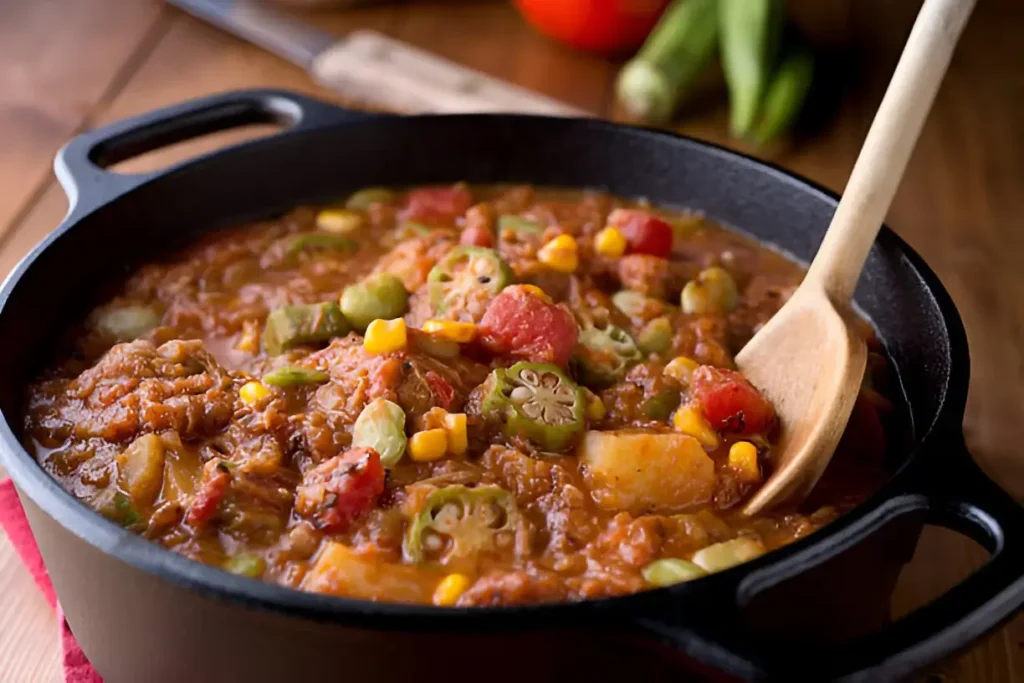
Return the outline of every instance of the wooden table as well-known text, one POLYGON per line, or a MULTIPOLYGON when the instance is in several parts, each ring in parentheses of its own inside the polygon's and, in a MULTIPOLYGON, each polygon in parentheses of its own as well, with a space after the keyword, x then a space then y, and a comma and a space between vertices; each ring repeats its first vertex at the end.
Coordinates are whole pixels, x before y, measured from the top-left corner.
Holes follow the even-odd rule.
MULTIPOLYGON (((1018 450, 1024 440, 1024 277, 1019 269, 1024 260, 1024 47, 1024 4, 1017 0, 987 0, 980 5, 965 36, 890 215, 890 223, 933 265, 956 300, 970 335, 974 369, 965 428, 971 449, 986 471, 1019 498, 1024 497, 1024 459, 1018 450)), ((0 0, 0 273, 6 273, 26 251, 61 220, 67 205, 50 169, 53 154, 66 139, 89 127, 187 98, 231 88, 262 86, 287 87, 329 98, 298 69, 153 0, 0 0)), ((469 0, 398 5, 314 17, 315 22, 340 33, 355 27, 371 27, 604 115, 620 117, 611 95, 616 63, 567 51, 531 33, 506 4, 497 0, 469 0)), ((802 18, 815 34, 826 38, 842 36, 856 48, 861 72, 829 124, 799 146, 773 152, 771 159, 840 191, 919 3, 863 0, 838 3, 794 2, 802 18)), ((0 681, 54 681, 59 679, 53 618, 0 535, 0 681)), ((901 581, 893 609, 902 614, 953 584, 983 562, 983 551, 948 531, 928 531, 901 581)), ((941 669, 947 681, 1024 681, 1024 620, 1020 617, 941 669)), ((706 98, 689 108, 681 131, 723 143, 725 106, 715 98, 706 98)), ((142 163, 158 164, 211 144, 207 142, 156 154, 142 163)))

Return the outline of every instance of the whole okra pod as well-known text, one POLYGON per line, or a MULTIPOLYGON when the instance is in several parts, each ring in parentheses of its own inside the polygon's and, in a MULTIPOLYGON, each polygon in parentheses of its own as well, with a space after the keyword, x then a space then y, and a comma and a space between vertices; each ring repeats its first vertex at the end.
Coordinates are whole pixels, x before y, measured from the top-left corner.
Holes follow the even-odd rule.
POLYGON ((784 58, 773 76, 765 96, 760 116, 753 137, 757 145, 766 145, 789 130, 799 117, 813 79, 814 67, 813 57, 807 49, 801 49, 791 53, 784 58))
POLYGON ((731 103, 730 120, 731 133, 737 137, 746 137, 752 130, 762 103, 775 62, 783 23, 784 7, 782 0, 718 0, 719 13, 721 60, 729 90, 731 103))

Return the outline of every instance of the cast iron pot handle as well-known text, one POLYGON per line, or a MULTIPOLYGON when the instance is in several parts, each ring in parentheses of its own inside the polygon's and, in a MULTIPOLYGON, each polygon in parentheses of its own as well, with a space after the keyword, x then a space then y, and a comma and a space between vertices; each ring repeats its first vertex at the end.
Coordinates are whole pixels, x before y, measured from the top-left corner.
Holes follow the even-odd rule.
POLYGON ((745 574, 740 567, 731 581, 728 573, 707 580, 725 579, 706 597, 722 607, 714 633, 698 627, 676 627, 671 616, 642 620, 640 624, 686 655, 704 658, 749 679, 798 680, 837 680, 852 683, 899 680, 928 664, 951 654, 1014 615, 1024 603, 1024 509, 980 470, 967 451, 960 434, 947 440, 949 450, 922 457, 899 477, 903 491, 851 529, 844 547, 823 552, 812 547, 745 574), (813 652, 764 652, 756 643, 743 637, 742 607, 763 590, 791 578, 866 539, 898 515, 923 511, 925 523, 950 528, 975 540, 992 554, 988 562, 972 575, 931 602, 872 635, 835 648, 823 647, 813 652))
MULTIPOLYGON (((232 91, 188 101, 115 122, 75 137, 59 151, 55 160, 55 172, 69 199, 69 215, 82 215, 141 185, 167 169, 146 173, 120 173, 107 170, 109 166, 156 149, 208 134, 246 125, 276 123, 287 127, 275 135, 282 135, 380 115, 349 110, 288 91, 259 89, 232 91)), ((176 165, 192 162, 193 158, 176 165)))
POLYGON ((1014 615, 1024 603, 1024 508, 983 473, 971 457, 959 433, 951 442, 949 451, 920 458, 908 475, 907 495, 922 501, 926 523, 949 528, 974 540, 991 553, 990 560, 973 574, 936 599, 867 639, 854 644, 844 656, 836 660, 835 675, 845 681, 880 681, 880 671, 889 679, 904 678, 929 663, 955 652, 1014 615))

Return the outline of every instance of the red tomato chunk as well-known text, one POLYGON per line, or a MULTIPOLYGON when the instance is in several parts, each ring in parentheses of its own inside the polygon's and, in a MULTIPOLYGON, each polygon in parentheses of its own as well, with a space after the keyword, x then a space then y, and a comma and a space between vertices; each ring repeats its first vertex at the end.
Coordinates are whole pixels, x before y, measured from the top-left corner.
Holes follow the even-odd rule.
POLYGON ((472 204, 472 196, 466 188, 459 186, 448 188, 426 188, 413 190, 408 193, 406 205, 400 215, 404 219, 434 223, 451 221, 465 213, 472 204))
POLYGON ((195 527, 206 523, 213 517, 230 486, 231 476, 226 466, 218 461, 210 461, 204 467, 203 483, 193 503, 189 508, 186 518, 187 522, 195 527))
POLYGON ((302 484, 296 490, 295 509, 298 514, 311 519, 318 528, 328 531, 342 531, 363 513, 371 508, 385 488, 385 473, 378 453, 370 448, 356 448, 325 461, 306 473, 302 484))
POLYGON ((699 403, 706 418, 716 430, 743 435, 759 433, 764 434, 770 431, 776 420, 774 408, 739 372, 710 366, 701 366, 692 374, 691 387, 695 398, 699 403))
POLYGON ((562 306, 545 301, 521 286, 509 286, 490 303, 479 325, 480 339, 484 346, 494 354, 528 360, 534 362, 546 362, 564 366, 568 361, 577 341, 578 327, 571 313, 562 306))
POLYGON ((669 256, 672 250, 673 238, 673 231, 671 225, 665 221, 652 215, 646 211, 633 209, 616 209, 609 214, 608 224, 621 232, 627 241, 627 253, 645 254, 665 258, 669 256))

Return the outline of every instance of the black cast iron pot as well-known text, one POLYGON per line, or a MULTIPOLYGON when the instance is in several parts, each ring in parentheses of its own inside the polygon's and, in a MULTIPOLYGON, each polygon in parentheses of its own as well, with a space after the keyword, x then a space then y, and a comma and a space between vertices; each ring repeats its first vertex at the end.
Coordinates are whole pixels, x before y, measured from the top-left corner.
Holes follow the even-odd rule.
POLYGON ((308 594, 240 578, 177 556, 110 523, 68 494, 37 465, 19 443, 23 389, 48 359, 55 337, 93 302, 98 289, 201 231, 269 215, 300 203, 326 200, 366 185, 404 185, 462 180, 605 188, 613 193, 694 208, 805 261, 812 256, 836 206, 836 197, 792 175, 734 153, 674 135, 596 121, 501 115, 399 117, 359 114, 284 92, 248 91, 213 96, 123 121, 75 138, 60 153, 55 167, 73 206, 65 221, 13 270, 0 291, 0 411, 0 453, 18 489, 70 626, 106 682, 309 681, 675 680, 891 680, 953 653, 1014 614, 1024 601, 1024 511, 978 470, 963 445, 961 426, 968 384, 968 353, 963 326, 946 292, 922 260, 890 231, 882 230, 855 298, 877 327, 904 389, 908 436, 892 480, 856 510, 812 536, 737 568, 687 584, 626 597, 577 603, 507 608, 451 609, 375 603, 308 594), (934 602, 893 624, 886 619, 895 576, 911 555, 923 523, 946 526, 972 537, 994 554, 989 564, 934 602), (270 121, 290 124, 288 130, 153 173, 127 176, 103 170, 109 165, 155 148, 218 130, 270 121))

